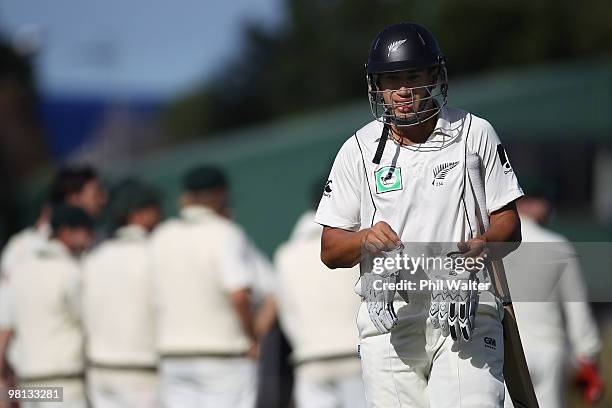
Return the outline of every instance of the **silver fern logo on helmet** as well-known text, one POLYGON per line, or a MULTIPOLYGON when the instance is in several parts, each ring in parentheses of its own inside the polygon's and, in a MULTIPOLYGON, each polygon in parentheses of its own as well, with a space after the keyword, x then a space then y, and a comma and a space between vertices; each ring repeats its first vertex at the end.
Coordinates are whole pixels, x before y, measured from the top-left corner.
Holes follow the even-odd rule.
POLYGON ((388 47, 388 57, 390 57, 392 53, 394 53, 398 51, 400 46, 407 41, 404 38, 403 40, 395 41, 391 43, 388 47))

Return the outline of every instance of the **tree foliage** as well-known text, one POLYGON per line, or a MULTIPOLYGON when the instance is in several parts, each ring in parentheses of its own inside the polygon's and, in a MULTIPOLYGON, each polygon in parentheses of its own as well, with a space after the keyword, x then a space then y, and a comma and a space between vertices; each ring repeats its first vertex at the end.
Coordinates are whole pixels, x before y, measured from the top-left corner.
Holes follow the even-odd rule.
POLYGON ((167 111, 165 122, 170 133, 182 137, 204 136, 218 130, 242 126, 294 113, 320 109, 344 101, 365 96, 364 65, 372 38, 386 25, 401 21, 416 21, 428 27, 437 37, 443 51, 448 57, 450 77, 503 67, 612 53, 612 8, 607 0, 589 0, 582 2, 563 0, 518 0, 510 2, 499 0, 441 0, 437 1, 363 0, 284 0, 285 20, 279 27, 269 28, 257 23, 246 23, 244 30, 244 48, 229 61, 225 62, 206 84, 171 104, 167 111))
POLYGON ((45 147, 43 143, 42 132, 38 118, 36 89, 32 67, 28 58, 20 54, 9 44, 0 37, 0 178, 3 182, 0 191, 0 247, 4 239, 21 227, 19 222, 22 211, 16 200, 16 193, 21 185, 23 178, 29 174, 45 160, 45 147))

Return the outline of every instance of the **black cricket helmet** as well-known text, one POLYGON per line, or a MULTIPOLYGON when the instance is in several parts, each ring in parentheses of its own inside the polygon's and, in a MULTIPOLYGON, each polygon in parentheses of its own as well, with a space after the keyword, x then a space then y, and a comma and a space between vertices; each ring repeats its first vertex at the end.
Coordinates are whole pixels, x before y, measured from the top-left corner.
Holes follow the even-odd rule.
POLYGON ((437 115, 442 107, 447 104, 447 81, 446 58, 441 52, 438 44, 432 33, 424 27, 411 21, 387 26, 374 38, 366 65, 366 73, 371 111, 375 119, 382 122, 399 126, 411 126, 419 124, 437 115), (385 103, 383 96, 384 92, 397 92, 401 90, 381 90, 379 84, 379 74, 422 69, 431 69, 434 74, 433 83, 422 86, 402 88, 403 96, 408 102, 385 103), (427 96, 420 99, 417 107, 413 102, 414 90, 423 89, 427 91, 427 96), (405 114, 397 115, 394 109, 401 105, 412 106, 412 111, 405 114))

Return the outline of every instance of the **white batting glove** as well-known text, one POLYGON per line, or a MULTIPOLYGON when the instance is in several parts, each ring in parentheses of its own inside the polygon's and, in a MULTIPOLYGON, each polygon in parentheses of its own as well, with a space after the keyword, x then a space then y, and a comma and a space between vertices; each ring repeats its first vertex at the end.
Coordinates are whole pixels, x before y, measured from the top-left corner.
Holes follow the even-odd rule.
POLYGON ((470 341, 475 327, 475 318, 479 297, 479 293, 477 289, 462 287, 471 282, 477 283, 476 273, 467 271, 460 273, 452 271, 443 279, 443 288, 440 290, 433 290, 431 296, 431 303, 429 313, 429 317, 433 327, 442 331, 442 335, 446 337, 450 335, 454 341, 470 341))
POLYGON ((365 288, 364 293, 364 299, 366 302, 369 315, 371 320, 378 332, 382 334, 389 333, 394 326, 398 323, 398 318, 393 305, 393 301, 395 294, 395 290, 389 290, 387 285, 390 283, 397 283, 398 275, 384 277, 371 273, 362 275, 362 288, 365 288), (374 282, 378 281, 381 283, 376 283, 376 287, 383 288, 376 290, 374 282))
MULTIPOLYGON (((362 276, 363 282, 365 289, 364 293, 370 318, 379 333, 383 334, 389 333, 394 326, 398 323, 398 318, 393 303, 396 291, 395 289, 389 289, 389 284, 397 284, 399 277, 399 269, 393 268, 391 269, 385 269, 379 273, 367 273, 362 276), (376 285, 376 290, 374 282, 379 281, 376 285)), ((396 254, 401 254, 404 246, 400 246, 393 251, 382 251, 382 256, 386 258, 395 258, 396 254)))

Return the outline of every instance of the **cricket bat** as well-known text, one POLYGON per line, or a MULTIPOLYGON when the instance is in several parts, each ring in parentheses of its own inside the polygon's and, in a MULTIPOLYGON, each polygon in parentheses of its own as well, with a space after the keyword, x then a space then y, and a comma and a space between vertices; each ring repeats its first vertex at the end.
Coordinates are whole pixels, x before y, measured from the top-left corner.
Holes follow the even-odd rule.
MULTIPOLYGON (((504 379, 515 408, 538 408, 538 403, 528 369, 514 311, 502 259, 492 260, 488 263, 488 269, 490 273, 493 287, 498 297, 502 300, 504 311, 504 317, 502 322, 504 335, 504 379)), ((476 213, 480 223, 480 233, 484 233, 489 227, 489 220, 486 203, 486 198, 483 180, 483 173, 481 160, 477 153, 470 152, 467 156, 466 163, 469 179, 473 188, 476 201, 476 213)))

